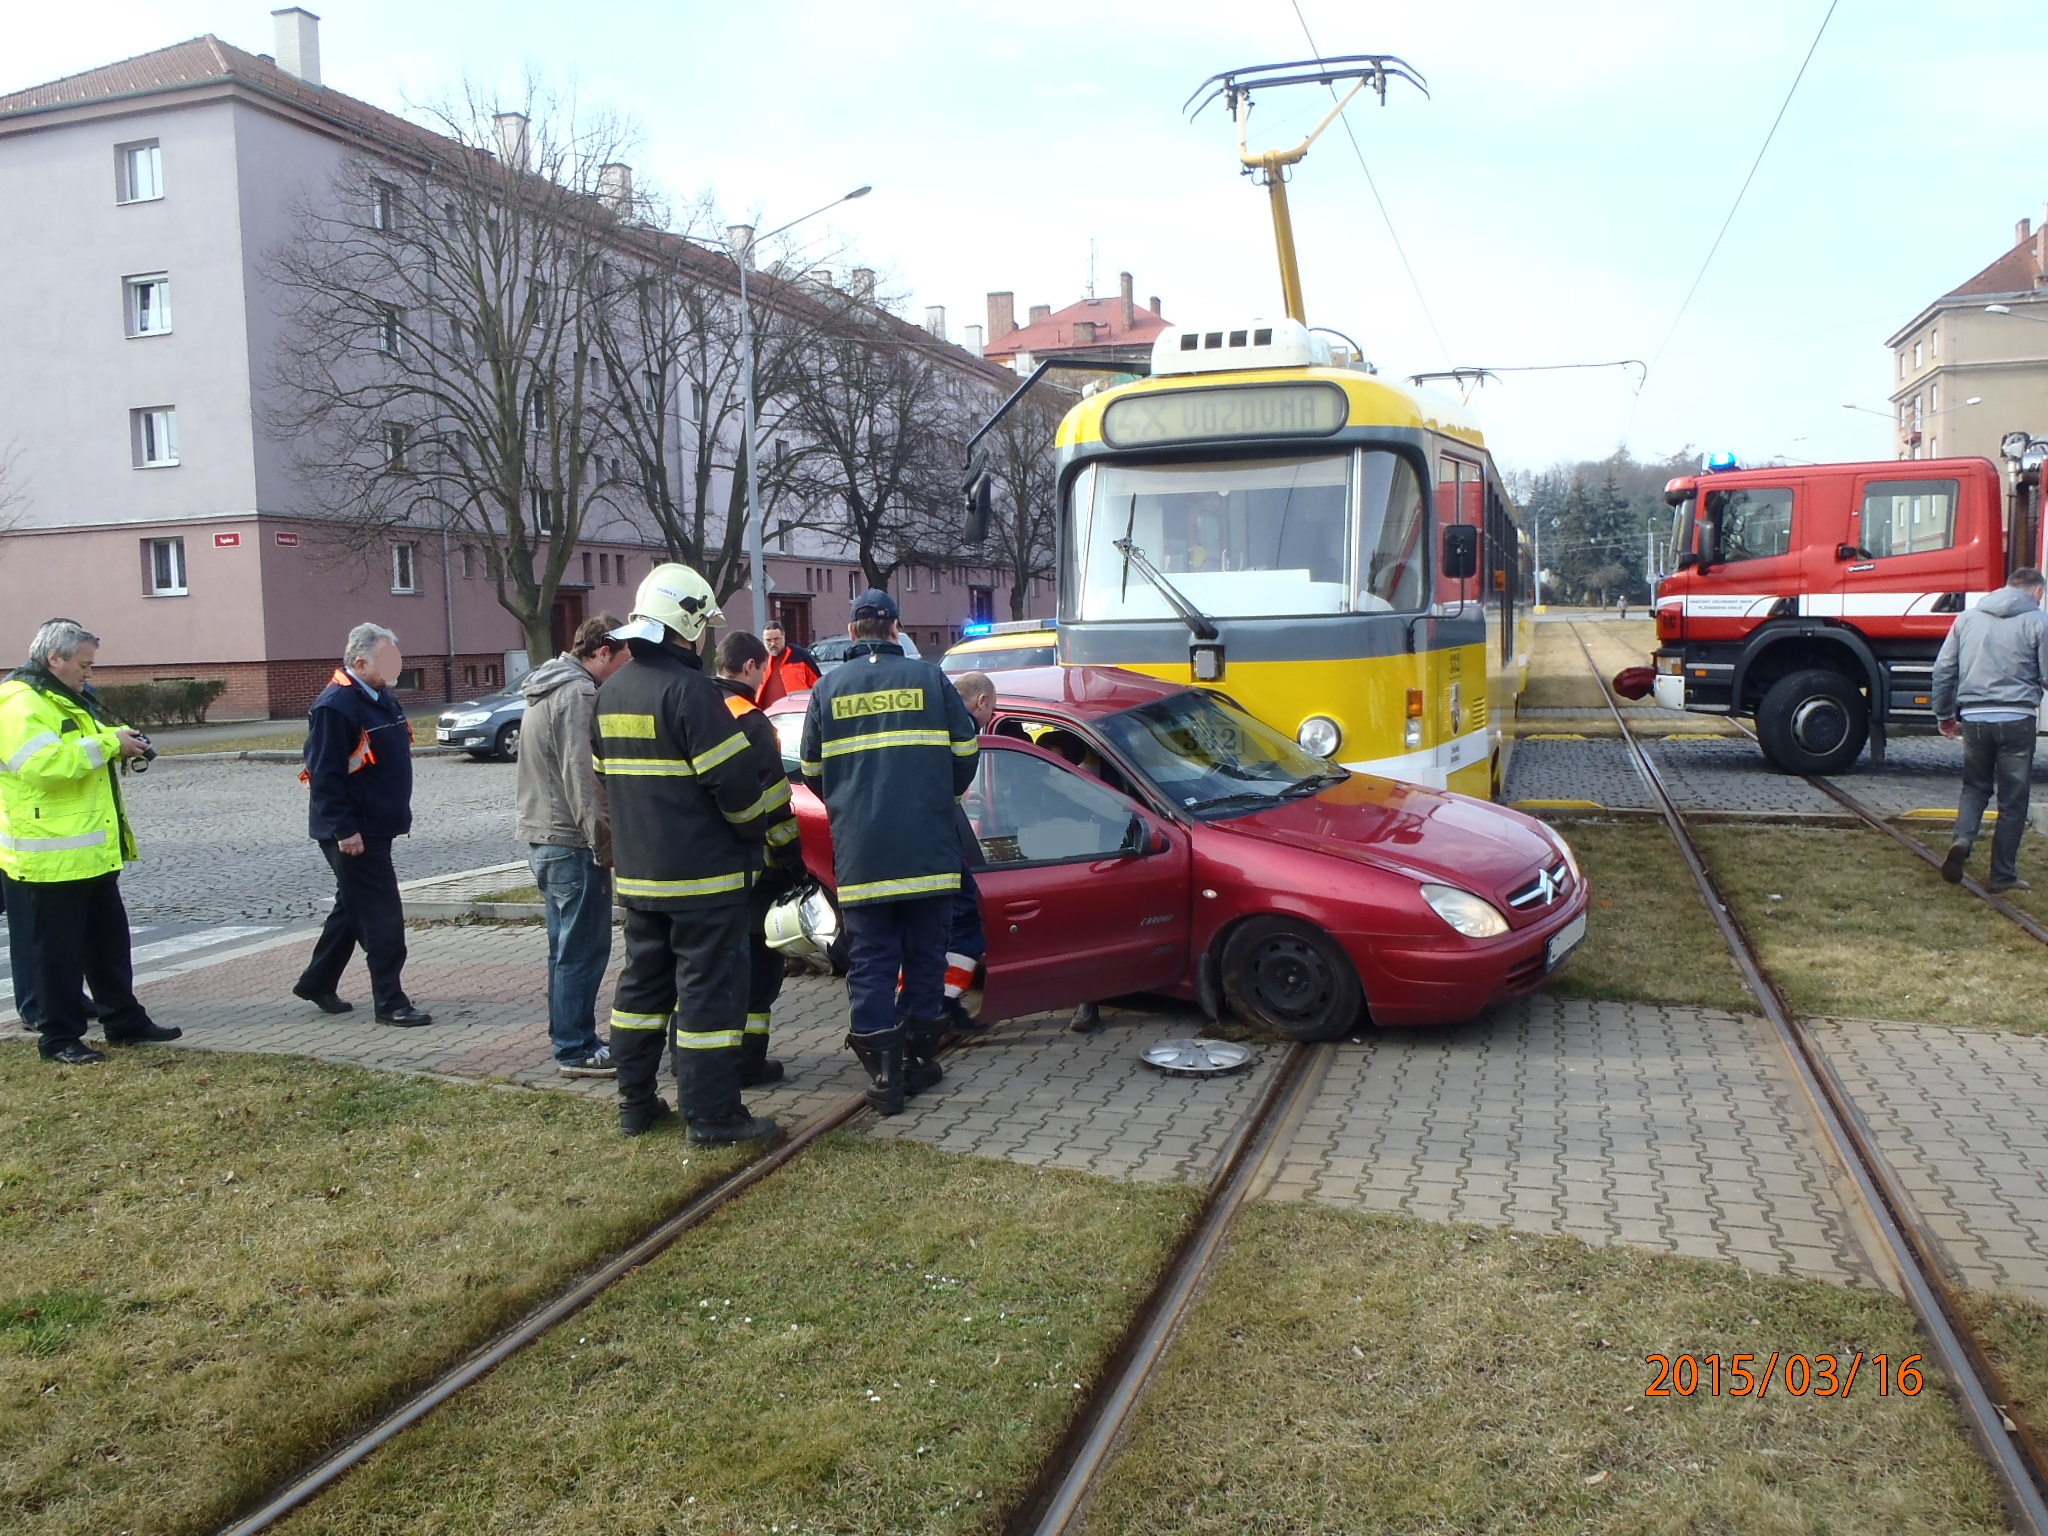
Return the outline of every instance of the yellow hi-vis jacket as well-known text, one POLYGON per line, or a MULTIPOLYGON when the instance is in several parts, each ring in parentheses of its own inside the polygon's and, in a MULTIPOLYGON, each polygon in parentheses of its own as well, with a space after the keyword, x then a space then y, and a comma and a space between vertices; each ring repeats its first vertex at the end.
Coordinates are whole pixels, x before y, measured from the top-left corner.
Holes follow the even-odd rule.
POLYGON ((40 685, 18 673, 0 686, 0 867, 10 879, 32 883, 80 880, 118 871, 136 852, 116 781, 120 752, 117 729, 98 720, 81 702, 52 685, 40 685))

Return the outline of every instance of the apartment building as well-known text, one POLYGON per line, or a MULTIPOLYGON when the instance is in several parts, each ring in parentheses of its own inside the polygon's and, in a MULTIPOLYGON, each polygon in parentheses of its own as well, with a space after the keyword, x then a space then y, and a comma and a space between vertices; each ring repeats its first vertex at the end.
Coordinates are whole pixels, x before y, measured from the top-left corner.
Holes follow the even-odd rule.
POLYGON ((2039 229, 2021 218, 2012 247, 1979 272, 1926 307, 1887 341, 1894 352, 1892 404, 1895 454, 1901 459, 1966 456, 1997 459, 2000 439, 2015 429, 2048 436, 2048 222, 2039 229))
MULTIPOLYGON (((301 715, 331 671, 347 629, 368 619, 397 631, 409 664, 400 689, 418 707, 486 690, 519 674, 526 662, 521 626, 497 601, 485 553, 448 530, 404 529, 367 539, 310 514, 289 450, 271 428, 277 343, 288 320, 265 257, 291 236, 294 205, 321 196, 345 161, 416 146, 426 130, 322 83, 318 18, 298 7, 276 11, 274 53, 252 54, 209 35, 0 98, 0 334, 8 336, 11 367, 0 373, 0 450, 19 504, 0 533, 0 656, 23 650, 38 620, 61 613, 102 634, 99 675, 110 682, 199 677, 228 682, 215 719, 301 715)), ((595 513, 571 555, 552 619, 558 645, 588 613, 625 611, 638 580, 664 557, 658 536, 627 512, 595 513)), ((766 561, 773 606, 800 637, 841 631, 861 579, 845 548, 804 535, 771 548, 766 561)), ((923 645, 949 643, 1005 580, 946 562, 899 578, 905 622, 923 645)), ((1007 372, 956 347, 945 361, 967 399, 998 395, 1007 372)), ((744 590, 727 607, 740 623, 752 610, 744 590)))

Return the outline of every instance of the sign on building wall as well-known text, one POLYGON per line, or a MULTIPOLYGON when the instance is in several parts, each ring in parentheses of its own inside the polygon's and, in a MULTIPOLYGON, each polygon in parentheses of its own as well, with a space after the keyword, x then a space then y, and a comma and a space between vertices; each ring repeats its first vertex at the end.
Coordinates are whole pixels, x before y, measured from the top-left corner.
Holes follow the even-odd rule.
POLYGON ((280 531, 274 535, 276 544, 281 547, 293 547, 298 545, 300 536, 296 533, 280 531))
POLYGON ((242 535, 238 532, 219 532, 214 535, 213 540, 215 548, 226 548, 239 547, 242 535))

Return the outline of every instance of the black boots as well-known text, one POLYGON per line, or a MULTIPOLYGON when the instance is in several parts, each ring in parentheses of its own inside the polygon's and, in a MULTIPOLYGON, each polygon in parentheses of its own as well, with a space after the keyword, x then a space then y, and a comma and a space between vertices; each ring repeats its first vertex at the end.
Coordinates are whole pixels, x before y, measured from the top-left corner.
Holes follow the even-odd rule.
POLYGON ((870 1077, 870 1086, 866 1091, 867 1103, 878 1113, 885 1116, 900 1114, 904 1108, 906 1063, 904 1031, 900 1028, 863 1034, 850 1032, 845 1039, 870 1077))
POLYGON ((781 1082, 785 1075, 784 1065, 780 1060, 767 1057, 769 1036, 766 1032, 750 1031, 742 1039, 739 1080, 742 1089, 781 1082))
POLYGON ((905 1041, 905 1062, 904 1075, 906 1096, 913 1096, 934 1087, 943 1080, 944 1074, 936 1058, 947 1026, 943 1019, 919 1020, 899 1016, 899 1030, 905 1041))
POLYGON ((689 1143, 708 1147, 771 1138, 780 1130, 775 1120, 750 1115, 741 1098, 743 1048, 727 1046, 705 1049, 689 1046, 689 1033, 677 1031, 675 1052, 681 1110, 689 1125, 689 1143))
POLYGON ((640 1103, 620 1105, 620 1128, 623 1135, 633 1138, 642 1135, 674 1116, 667 1102, 657 1097, 640 1103))

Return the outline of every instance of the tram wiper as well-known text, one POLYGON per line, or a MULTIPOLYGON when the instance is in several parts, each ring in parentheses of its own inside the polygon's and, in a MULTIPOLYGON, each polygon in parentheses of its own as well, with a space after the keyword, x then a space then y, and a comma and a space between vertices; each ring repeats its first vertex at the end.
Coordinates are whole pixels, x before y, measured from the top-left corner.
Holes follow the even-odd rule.
POLYGON ((1133 541, 1128 535, 1112 544, 1124 558, 1123 579, 1127 591, 1128 572, 1132 564, 1156 587, 1198 640, 1214 641, 1220 634, 1214 623, 1173 586, 1168 579, 1133 541))

